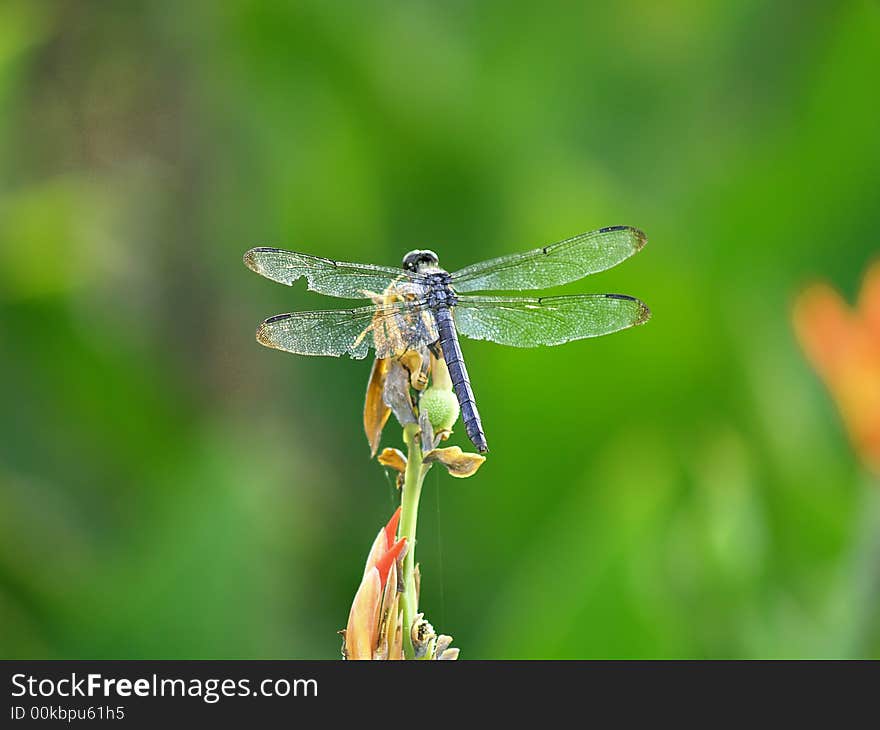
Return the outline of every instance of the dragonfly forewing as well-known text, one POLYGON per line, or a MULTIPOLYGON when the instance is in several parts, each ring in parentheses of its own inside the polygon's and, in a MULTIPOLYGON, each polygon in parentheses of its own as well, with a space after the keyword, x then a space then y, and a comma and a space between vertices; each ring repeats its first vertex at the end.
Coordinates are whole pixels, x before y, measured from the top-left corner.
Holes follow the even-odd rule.
POLYGON ((302 277, 307 280, 309 290, 336 297, 352 299, 371 298, 375 293, 382 292, 394 281, 417 281, 424 277, 401 269, 368 264, 348 263, 275 248, 262 247, 249 250, 244 256, 245 265, 258 274, 277 282, 291 285, 302 277))
POLYGON ((586 233, 524 253, 505 256, 474 264, 452 274, 452 286, 459 292, 544 289, 569 283, 598 272, 614 267, 643 248, 647 240, 645 234, 636 228, 625 226, 615 226, 586 233))

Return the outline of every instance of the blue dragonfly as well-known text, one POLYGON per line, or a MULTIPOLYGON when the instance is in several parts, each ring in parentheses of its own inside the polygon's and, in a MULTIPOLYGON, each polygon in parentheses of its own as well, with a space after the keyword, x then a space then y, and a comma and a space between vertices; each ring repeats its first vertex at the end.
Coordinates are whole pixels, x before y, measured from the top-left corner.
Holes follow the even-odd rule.
POLYGON ((458 336, 514 347, 548 346, 613 333, 648 321, 651 310, 637 298, 621 294, 581 294, 533 297, 481 294, 477 292, 537 290, 563 285, 615 266, 642 249, 647 241, 644 232, 629 226, 613 226, 586 233, 522 253, 482 261, 451 273, 440 267, 438 255, 430 250, 412 250, 403 257, 402 268, 344 262, 265 246, 249 250, 243 258, 247 267, 266 278, 289 285, 304 277, 311 291, 345 299, 371 299, 373 304, 354 308, 286 313, 267 318, 258 328, 256 340, 265 346, 302 355, 366 357, 372 346, 378 358, 398 357, 407 350, 428 347, 447 364, 468 437, 481 454, 489 450, 458 336))

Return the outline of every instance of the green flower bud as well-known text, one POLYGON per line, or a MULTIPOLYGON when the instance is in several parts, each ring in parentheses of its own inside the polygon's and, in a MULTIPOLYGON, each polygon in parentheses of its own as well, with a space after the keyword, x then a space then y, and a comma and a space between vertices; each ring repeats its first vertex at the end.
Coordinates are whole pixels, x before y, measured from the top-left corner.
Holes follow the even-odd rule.
POLYGON ((430 423, 435 431, 450 431, 458 419, 460 412, 460 407, 455 394, 452 390, 437 388, 432 386, 425 390, 419 401, 419 409, 427 412, 430 423))

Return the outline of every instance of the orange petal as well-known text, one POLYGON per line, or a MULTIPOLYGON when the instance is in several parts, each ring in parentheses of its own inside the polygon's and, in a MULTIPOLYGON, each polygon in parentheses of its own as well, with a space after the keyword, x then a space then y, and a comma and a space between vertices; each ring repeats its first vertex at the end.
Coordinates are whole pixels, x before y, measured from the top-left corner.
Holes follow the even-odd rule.
POLYGON ((370 571, 387 551, 388 547, 385 535, 385 527, 379 530, 372 545, 365 563, 364 576, 370 571))
POLYGON ((864 321, 880 347, 880 260, 871 266, 865 275, 859 299, 859 310, 864 321))
POLYGON ((393 546, 399 520, 401 508, 399 507, 392 516, 388 523, 378 533, 372 545, 366 561, 364 576, 368 573, 371 568, 376 567, 379 562, 393 546))
POLYGON ((816 284, 804 291, 796 300, 793 315, 794 327, 799 340, 808 358, 824 378, 833 378, 848 350, 854 334, 855 324, 851 313, 847 305, 835 291, 825 284, 816 284))
POLYGON ((379 571, 373 567, 364 577, 357 591, 352 604, 348 622, 345 633, 345 654, 348 659, 357 660, 365 660, 372 659, 374 649, 377 641, 380 604, 382 588, 379 571))
POLYGON ((381 586, 384 587, 391 567, 406 545, 406 538, 402 538, 389 549, 376 563, 375 568, 378 572, 381 580, 381 586))
POLYGON ((797 300, 794 313, 794 326, 805 352, 824 381, 834 399, 854 445, 859 454, 872 469, 880 471, 880 263, 867 273, 861 295, 858 314, 851 312, 836 293, 825 285, 812 286, 797 300))
POLYGON ((400 518, 402 508, 399 506, 385 527, 385 532, 387 547, 390 550, 393 546, 400 518))

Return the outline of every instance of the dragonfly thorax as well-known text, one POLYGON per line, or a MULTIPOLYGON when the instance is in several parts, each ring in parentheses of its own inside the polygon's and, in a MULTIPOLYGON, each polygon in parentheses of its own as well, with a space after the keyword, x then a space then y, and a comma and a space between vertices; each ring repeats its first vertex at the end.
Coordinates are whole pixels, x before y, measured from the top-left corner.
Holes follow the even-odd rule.
POLYGON ((403 259, 403 268, 409 271, 416 272, 421 272, 427 269, 437 267, 439 263, 439 259, 436 253, 430 250, 420 250, 416 249, 406 254, 403 259))
POLYGON ((451 277, 449 273, 441 270, 426 274, 427 291, 427 302, 430 307, 434 309, 455 306, 457 299, 456 295, 451 286, 451 277))

